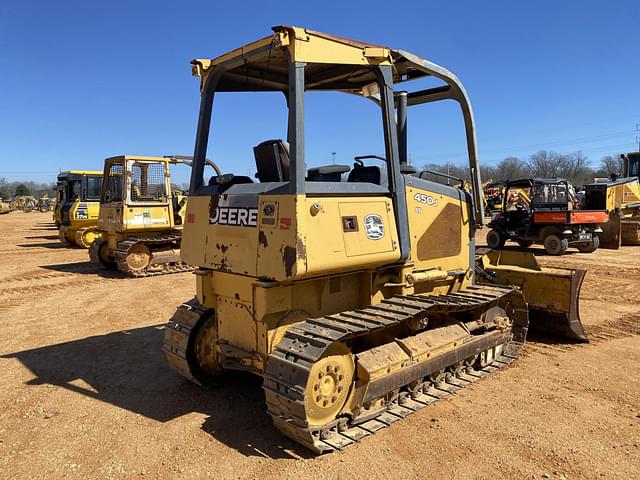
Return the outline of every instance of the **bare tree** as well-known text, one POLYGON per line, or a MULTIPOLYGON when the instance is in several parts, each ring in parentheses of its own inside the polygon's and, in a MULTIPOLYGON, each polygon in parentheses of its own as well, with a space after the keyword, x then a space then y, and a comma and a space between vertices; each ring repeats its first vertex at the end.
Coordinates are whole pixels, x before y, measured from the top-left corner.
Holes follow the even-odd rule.
POLYGON ((590 162, 586 156, 582 152, 578 151, 567 155, 561 155, 562 159, 558 173, 560 177, 571 181, 572 183, 579 184, 587 183, 593 180, 594 173, 590 166, 590 162))
POLYGON ((516 180, 528 176, 528 167, 526 162, 516 157, 508 157, 497 163, 496 169, 495 180, 516 180))
POLYGON ((528 162, 529 169, 531 176, 536 177, 554 178, 559 177, 563 166, 564 166, 565 160, 562 155, 552 151, 542 150, 530 156, 528 162))
MULTIPOLYGON (((503 159, 496 165, 481 165, 481 176, 484 180, 503 181, 532 177, 563 178, 577 184, 590 183, 597 173, 591 168, 589 158, 580 151, 564 154, 551 151, 541 150, 525 160, 512 156, 503 159)), ((445 173, 458 178, 469 180, 469 168, 449 163, 444 165, 428 164, 422 168, 445 173)), ((442 178, 430 175, 429 179, 442 182, 442 178)))
POLYGON ((608 176, 615 174, 621 176, 624 170, 623 165, 623 161, 620 157, 620 155, 608 155, 601 158, 600 162, 601 166, 601 170, 608 176))

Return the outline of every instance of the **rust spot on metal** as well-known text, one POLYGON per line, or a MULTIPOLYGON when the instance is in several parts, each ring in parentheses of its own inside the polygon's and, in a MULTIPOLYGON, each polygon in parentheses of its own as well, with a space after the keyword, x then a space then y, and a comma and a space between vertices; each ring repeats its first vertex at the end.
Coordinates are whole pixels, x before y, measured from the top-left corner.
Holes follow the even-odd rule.
POLYGON ((284 246, 281 250, 283 261, 285 268, 285 272, 287 277, 291 277, 293 274, 293 268, 297 260, 300 260, 304 262, 306 267, 307 263, 307 259, 306 248, 304 242, 299 237, 296 242, 296 247, 288 246, 284 246))
POLYGON ((266 235, 264 232, 265 231, 260 230, 259 233, 258 238, 260 246, 264 247, 264 248, 268 247, 268 243, 266 235))
POLYGON ((307 261, 306 246, 302 239, 298 236, 296 243, 297 255, 298 259, 302 260, 304 262, 305 266, 305 271, 307 268, 307 261))
POLYGON ((223 258, 220 262, 218 266, 218 270, 229 273, 233 271, 231 269, 227 264, 227 259, 225 258, 223 258))
POLYGON ((289 246, 284 246, 282 250, 281 249, 285 272, 287 277, 291 277, 293 274, 293 268, 296 262, 297 256, 296 252, 296 248, 289 246))
POLYGON ((209 212, 209 218, 211 218, 215 217, 215 215, 219 202, 219 197, 216 195, 210 197, 209 212))

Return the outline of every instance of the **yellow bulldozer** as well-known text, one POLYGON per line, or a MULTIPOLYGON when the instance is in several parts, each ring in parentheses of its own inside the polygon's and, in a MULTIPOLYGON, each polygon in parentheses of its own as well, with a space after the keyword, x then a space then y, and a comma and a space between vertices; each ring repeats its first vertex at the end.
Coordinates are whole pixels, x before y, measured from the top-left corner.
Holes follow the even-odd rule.
POLYGON ((584 208, 590 210, 606 210, 609 214, 609 222, 601 225, 603 233, 599 234, 601 245, 610 248, 618 248, 622 245, 640 245, 640 151, 621 155, 623 162, 623 177, 617 178, 614 174, 610 180, 585 185, 585 193, 584 208))
POLYGON ((97 225, 98 238, 90 248, 89 253, 92 262, 110 269, 116 269, 133 277, 150 276, 192 270, 193 268, 180 260, 180 247, 187 197, 181 192, 176 190, 171 183, 170 166, 178 164, 191 165, 190 157, 178 156, 157 157, 127 155, 106 158, 100 204, 100 213, 97 225))
POLYGON ((10 202, 4 201, 4 200, 0 198, 0 214, 7 214, 11 212, 12 211, 11 204, 10 202))
POLYGON ((71 170, 62 172, 57 176, 56 195, 56 206, 53 213, 54 221, 58 229, 59 237, 61 242, 87 248, 92 244, 96 237, 96 228, 99 211, 99 202, 102 177, 102 172, 83 170, 71 170))
POLYGON ((273 34, 213 59, 193 60, 193 73, 201 78, 201 104, 181 255, 185 263, 197 266, 195 297, 179 307, 166 326, 163 350, 170 365, 191 381, 206 386, 225 370, 248 371, 262 377, 268 413, 282 433, 317 453, 343 448, 512 362, 521 352, 530 326, 586 341, 576 306, 584 271, 540 268, 529 253, 493 252, 476 260, 474 233, 483 223, 482 189, 471 106, 462 84, 450 71, 410 53, 296 27, 273 27, 273 34), (234 96, 250 91, 252 100, 266 91, 283 93, 286 139, 265 140, 253 148, 257 182, 248 176, 225 174, 202 180, 207 149, 222 137, 210 134, 213 105, 220 91, 234 96), (352 166, 329 165, 309 168, 305 154, 305 99, 310 91, 342 92, 378 111, 384 155, 361 152, 352 166), (407 125, 415 108, 437 101, 457 101, 464 119, 472 189, 443 185, 407 173, 407 125), (408 91, 416 78, 437 81, 439 85, 408 91))

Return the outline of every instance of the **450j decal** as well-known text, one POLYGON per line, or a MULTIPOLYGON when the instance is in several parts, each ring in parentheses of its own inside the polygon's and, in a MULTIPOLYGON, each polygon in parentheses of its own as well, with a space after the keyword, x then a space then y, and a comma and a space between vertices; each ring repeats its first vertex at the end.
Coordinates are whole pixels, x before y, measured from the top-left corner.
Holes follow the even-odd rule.
POLYGON ((438 204, 438 199, 430 195, 422 194, 417 192, 414 196, 414 200, 418 201, 417 202, 425 204, 431 206, 437 206, 438 204))

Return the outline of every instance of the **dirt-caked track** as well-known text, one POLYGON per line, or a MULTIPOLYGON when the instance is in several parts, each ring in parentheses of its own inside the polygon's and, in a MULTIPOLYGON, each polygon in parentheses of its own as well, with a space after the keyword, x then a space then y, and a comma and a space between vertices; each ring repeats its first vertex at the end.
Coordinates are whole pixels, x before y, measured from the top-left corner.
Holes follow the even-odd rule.
MULTIPOLYGON (((560 258, 545 256, 541 249, 534 249, 543 265, 588 268, 582 292, 581 314, 592 344, 560 344, 549 338, 531 337, 520 359, 512 365, 342 451, 316 458, 277 432, 267 414, 258 379, 243 374, 224 377, 218 388, 206 391, 188 383, 167 367, 160 350, 163 326, 178 305, 194 294, 194 279, 191 273, 136 279, 109 274, 88 263, 87 250, 60 247, 47 214, 14 212, 0 217, 0 406, 0 479, 9 478, 419 478, 640 478, 640 273, 640 247, 624 247, 618 251, 600 250, 593 254, 572 253, 560 258)), ((483 244, 484 232, 478 233, 478 244, 483 244)))

